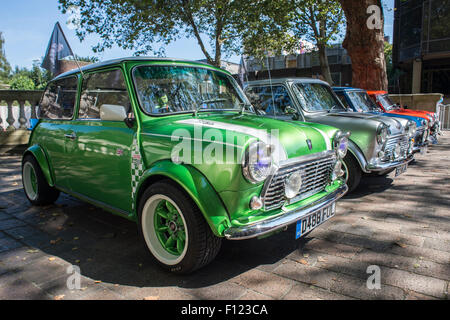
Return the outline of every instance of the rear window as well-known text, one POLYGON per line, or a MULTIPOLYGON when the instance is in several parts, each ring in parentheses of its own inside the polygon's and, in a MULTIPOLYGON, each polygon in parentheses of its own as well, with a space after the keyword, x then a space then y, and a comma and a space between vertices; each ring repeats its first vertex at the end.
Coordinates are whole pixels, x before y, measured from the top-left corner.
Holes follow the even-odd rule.
POLYGON ((40 103, 38 113, 40 119, 70 120, 73 116, 76 99, 78 80, 77 76, 68 78, 57 80, 50 83, 45 91, 40 103))

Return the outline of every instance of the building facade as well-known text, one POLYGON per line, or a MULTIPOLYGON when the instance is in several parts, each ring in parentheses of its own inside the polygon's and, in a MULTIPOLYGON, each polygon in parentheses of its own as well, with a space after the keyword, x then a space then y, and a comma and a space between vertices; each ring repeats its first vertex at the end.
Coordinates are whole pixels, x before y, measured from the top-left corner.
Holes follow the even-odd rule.
POLYGON ((392 86, 392 90, 396 93, 442 93, 450 96, 450 0, 395 0, 393 61, 394 66, 398 71, 398 78, 392 86))
MULTIPOLYGON (((308 52, 308 53, 284 55, 269 57, 262 61, 253 57, 249 57, 246 62, 248 74, 248 80, 261 80, 269 78, 269 70, 271 78, 297 77, 322 78, 319 57, 317 52, 308 52)), ((351 60, 346 51, 342 46, 339 45, 331 48, 327 48, 327 53, 333 85, 342 86, 349 86, 352 82, 352 75, 351 60)))

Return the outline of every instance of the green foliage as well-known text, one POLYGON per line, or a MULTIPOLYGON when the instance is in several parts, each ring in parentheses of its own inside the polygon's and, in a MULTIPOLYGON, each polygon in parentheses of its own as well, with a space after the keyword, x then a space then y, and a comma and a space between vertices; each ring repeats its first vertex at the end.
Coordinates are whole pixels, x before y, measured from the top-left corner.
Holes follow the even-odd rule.
MULTIPOLYGON (((81 62, 85 62, 94 63, 99 62, 99 58, 94 56, 89 56, 83 57, 76 55, 75 56, 77 61, 81 62)), ((66 59, 68 60, 75 61, 75 58, 71 56, 66 59)))
POLYGON ((4 45, 5 42, 1 32, 0 33, 0 82, 4 81, 9 77, 11 72, 11 68, 5 56, 4 45))
POLYGON ((41 68, 39 60, 34 60, 32 69, 22 68, 18 68, 18 67, 14 70, 13 75, 10 81, 11 89, 14 90, 42 90, 46 87, 48 82, 53 78, 50 72, 41 68), (31 80, 33 85, 30 85, 28 79, 31 80))
POLYGON ((35 90, 36 88, 34 83, 32 79, 29 77, 25 75, 21 74, 17 74, 12 77, 12 78, 10 82, 10 89, 13 90, 35 90))
MULTIPOLYGON (((270 17, 274 13, 265 11, 278 7, 275 1, 265 0, 169 0, 165 1, 143 0, 59 0, 61 12, 65 13, 72 6, 79 6, 81 15, 78 26, 77 35, 83 41, 87 35, 94 33, 100 35, 101 42, 93 48, 94 52, 101 52, 116 45, 125 49, 135 50, 137 55, 152 53, 159 56, 164 55, 164 47, 178 39, 187 36, 196 41, 209 63, 219 66, 223 55, 234 53, 241 54, 241 35, 253 31, 252 27, 266 16, 270 17)), ((270 24, 272 19, 264 19, 270 24)))

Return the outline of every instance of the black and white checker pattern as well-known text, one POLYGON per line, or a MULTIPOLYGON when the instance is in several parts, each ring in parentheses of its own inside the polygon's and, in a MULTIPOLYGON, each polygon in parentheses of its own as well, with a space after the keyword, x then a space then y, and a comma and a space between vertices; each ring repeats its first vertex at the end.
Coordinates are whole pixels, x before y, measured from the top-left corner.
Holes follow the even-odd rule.
POLYGON ((137 134, 134 138, 133 143, 131 149, 131 176, 132 198, 132 210, 135 211, 135 206, 137 191, 138 183, 144 172, 144 169, 138 141, 137 134))

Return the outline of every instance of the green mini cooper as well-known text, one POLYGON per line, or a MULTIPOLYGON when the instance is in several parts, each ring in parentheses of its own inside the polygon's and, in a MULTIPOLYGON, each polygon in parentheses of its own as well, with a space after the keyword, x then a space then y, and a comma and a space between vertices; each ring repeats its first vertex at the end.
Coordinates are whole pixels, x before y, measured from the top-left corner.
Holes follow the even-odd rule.
POLYGON ((218 252, 223 238, 235 240, 266 236, 296 224, 295 237, 299 238, 335 215, 335 202, 348 191, 343 178, 342 161, 347 151, 348 136, 334 127, 318 124, 291 123, 258 116, 233 78, 225 71, 206 64, 181 60, 149 58, 127 58, 92 65, 60 75, 49 84, 40 103, 39 120, 32 133, 28 147, 23 157, 23 186, 28 199, 35 205, 52 204, 64 192, 136 222, 150 252, 162 266, 178 274, 191 272, 211 262, 218 252))

